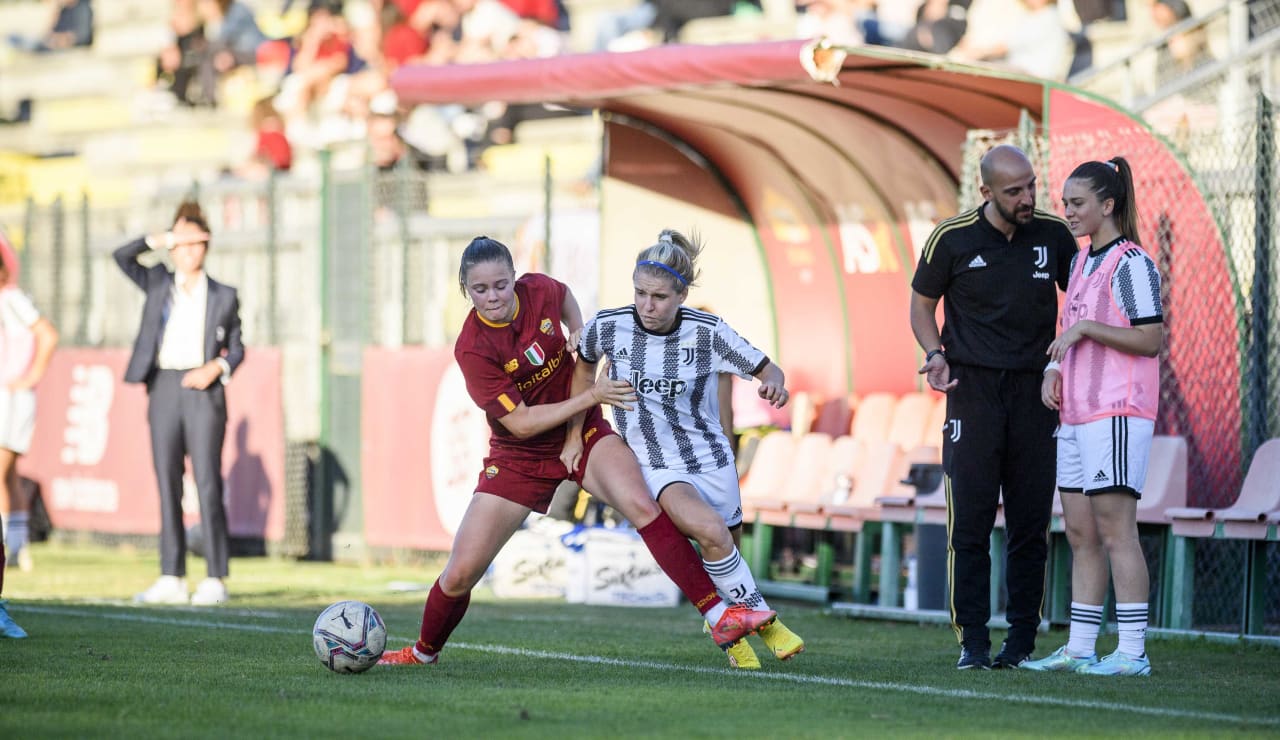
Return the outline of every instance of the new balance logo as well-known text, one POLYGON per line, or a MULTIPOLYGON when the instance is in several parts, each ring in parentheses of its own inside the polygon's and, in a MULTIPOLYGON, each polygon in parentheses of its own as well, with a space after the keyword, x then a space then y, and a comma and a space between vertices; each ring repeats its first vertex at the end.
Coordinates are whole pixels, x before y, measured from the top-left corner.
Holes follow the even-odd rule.
POLYGON ((1109 476, 1103 471, 1099 470, 1095 475, 1092 480, 1095 483, 1106 482, 1109 480, 1109 476))
POLYGON ((987 264, 980 254, 973 258, 970 262, 968 266, 970 268, 979 268, 986 267, 987 264))

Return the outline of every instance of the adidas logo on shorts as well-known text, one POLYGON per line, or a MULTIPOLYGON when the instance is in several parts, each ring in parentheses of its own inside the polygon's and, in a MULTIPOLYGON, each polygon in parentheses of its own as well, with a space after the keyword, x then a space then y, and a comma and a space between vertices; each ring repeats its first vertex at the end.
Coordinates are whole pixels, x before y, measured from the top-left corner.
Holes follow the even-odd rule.
POLYGON ((1109 480, 1109 476, 1103 471, 1099 470, 1095 475, 1092 480, 1095 483, 1106 482, 1109 480))

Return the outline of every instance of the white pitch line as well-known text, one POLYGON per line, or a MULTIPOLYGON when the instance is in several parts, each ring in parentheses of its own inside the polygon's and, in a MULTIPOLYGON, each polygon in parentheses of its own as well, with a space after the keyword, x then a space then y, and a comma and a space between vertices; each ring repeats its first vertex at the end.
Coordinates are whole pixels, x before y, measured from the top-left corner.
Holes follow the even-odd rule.
MULTIPOLYGON (((1075 709, 1111 711, 1168 718, 1180 718, 1251 725, 1280 726, 1280 717, 1262 717, 1160 707, 1151 707, 1109 702, 1018 695, 960 689, 950 689, 903 683, 857 680, 806 674, 738 671, 732 669, 679 665, 658 662, 535 650, 498 645, 455 642, 449 642, 449 648, 587 664, 715 675, 732 675, 740 678, 833 686, 915 694, 950 699, 971 699, 1005 701, 1030 705, 1075 709)), ((20 611, 27 612, 183 626, 287 634, 308 634, 298 628, 189 618, 168 617, 138 612, 120 613, 103 613, 68 607, 21 604, 20 611)), ((282 618, 278 614, 263 612, 263 618, 282 618)), ((398 640, 409 641, 417 637, 388 636, 398 640)), ((225 610, 201 612, 207 614, 228 614, 225 610)), ((238 614, 258 616, 251 612, 245 611, 238 614)))

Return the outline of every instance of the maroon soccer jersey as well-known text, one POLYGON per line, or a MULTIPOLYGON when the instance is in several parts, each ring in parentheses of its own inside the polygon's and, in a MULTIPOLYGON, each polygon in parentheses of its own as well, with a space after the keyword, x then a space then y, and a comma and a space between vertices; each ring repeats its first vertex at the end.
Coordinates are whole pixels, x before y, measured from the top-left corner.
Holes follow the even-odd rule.
POLYGON ((566 429, 563 425, 524 440, 517 440, 498 420, 511 412, 523 401, 528 406, 560 402, 569 398, 574 360, 568 351, 561 325, 561 310, 567 291, 565 285, 545 275, 532 273, 521 276, 514 284, 518 308, 510 324, 495 325, 481 318, 474 309, 468 314, 455 345, 455 357, 463 373, 468 391, 473 400, 486 414, 492 431, 491 450, 510 459, 557 458, 562 448, 566 429))

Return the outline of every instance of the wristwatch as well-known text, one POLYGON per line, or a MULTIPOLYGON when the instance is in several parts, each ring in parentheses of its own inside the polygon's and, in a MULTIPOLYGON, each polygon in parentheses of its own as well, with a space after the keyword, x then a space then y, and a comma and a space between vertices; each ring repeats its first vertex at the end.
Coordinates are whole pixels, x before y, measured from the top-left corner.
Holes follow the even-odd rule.
POLYGON ((944 361, 946 360, 946 355, 945 351, 941 348, 937 348, 927 352, 925 358, 925 362, 928 363, 935 356, 939 355, 943 357, 944 361))

